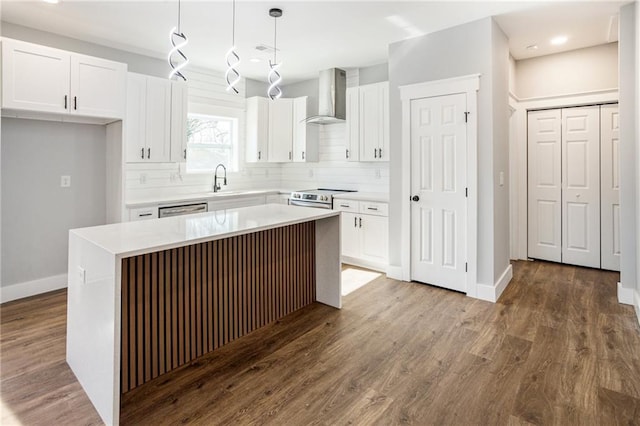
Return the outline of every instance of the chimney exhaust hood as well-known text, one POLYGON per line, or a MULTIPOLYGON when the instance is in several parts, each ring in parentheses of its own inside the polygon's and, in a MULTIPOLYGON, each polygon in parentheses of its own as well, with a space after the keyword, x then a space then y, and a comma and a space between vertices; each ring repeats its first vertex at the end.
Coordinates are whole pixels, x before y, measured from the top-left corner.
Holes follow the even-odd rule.
POLYGON ((319 75, 319 96, 318 115, 313 116, 305 119, 306 123, 323 124, 343 123, 346 117, 346 71, 336 68, 321 71, 319 75))

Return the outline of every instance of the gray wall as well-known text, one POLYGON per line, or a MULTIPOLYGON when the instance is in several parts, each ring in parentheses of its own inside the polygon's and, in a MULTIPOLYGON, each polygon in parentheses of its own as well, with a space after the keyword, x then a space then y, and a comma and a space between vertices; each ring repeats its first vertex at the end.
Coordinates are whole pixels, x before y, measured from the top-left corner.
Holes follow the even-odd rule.
POLYGON ((523 60, 516 61, 515 84, 515 93, 520 99, 565 94, 582 93, 599 90, 614 89, 618 87, 618 42, 523 60), (582 72, 586 69, 590 72, 582 72))
POLYGON ((619 22, 620 73, 619 82, 620 138, 620 196, 621 206, 620 217, 621 258, 620 281, 625 288, 635 288, 640 281, 637 276, 637 221, 638 168, 636 161, 638 143, 635 132, 638 115, 635 97, 638 89, 636 79, 638 71, 636 67, 636 38, 635 15, 636 4, 632 3, 621 8, 619 22))
POLYGON ((508 111, 508 100, 503 86, 508 83, 508 50, 491 17, 423 36, 391 44, 389 50, 390 120, 391 159, 390 164, 390 265, 400 267, 402 247, 400 238, 401 230, 401 189, 402 173, 409 173, 401 167, 402 108, 398 86, 480 73, 480 89, 478 93, 478 275, 478 283, 492 285, 503 271, 494 271, 495 265, 502 265, 508 262, 508 220, 500 224, 504 231, 495 231, 501 240, 494 242, 494 222, 503 217, 508 217, 508 204, 504 202, 508 187, 500 188, 506 194, 494 200, 494 177, 501 168, 507 174, 508 168, 501 156, 508 158, 507 127, 502 128, 502 118, 494 120, 494 114, 508 111), (505 152, 495 154, 500 163, 494 169, 494 148, 505 152), (497 70, 495 78, 493 68, 505 66, 506 70, 497 70), (494 79, 504 81, 496 81, 500 86, 494 90, 494 79), (494 217, 494 208, 502 210, 494 217), (494 126, 498 127, 494 135, 494 126), (503 239, 502 232, 507 236, 503 239))
POLYGON ((368 67, 364 67, 359 69, 359 85, 363 85, 381 82, 388 81, 389 77, 389 68, 388 63, 384 63, 375 65, 368 67))
POLYGON ((251 79, 246 79, 245 88, 245 97, 247 98, 256 96, 265 97, 267 96, 266 93, 269 86, 266 82, 263 82, 251 79))
POLYGON ((104 126, 2 118, 1 133, 1 188, 2 268, 1 285, 5 286, 60 274, 67 273, 68 229, 105 224, 106 198, 106 130, 104 126), (71 188, 60 188, 61 175, 71 175, 71 188))

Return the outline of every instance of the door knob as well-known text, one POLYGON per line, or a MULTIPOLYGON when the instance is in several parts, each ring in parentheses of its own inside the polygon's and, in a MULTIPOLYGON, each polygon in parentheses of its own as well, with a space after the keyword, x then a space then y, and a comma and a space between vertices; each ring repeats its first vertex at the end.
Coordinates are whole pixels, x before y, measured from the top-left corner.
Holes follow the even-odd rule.
POLYGON ((418 195, 415 195, 411 197, 411 200, 415 202, 419 201, 420 199, 418 195))

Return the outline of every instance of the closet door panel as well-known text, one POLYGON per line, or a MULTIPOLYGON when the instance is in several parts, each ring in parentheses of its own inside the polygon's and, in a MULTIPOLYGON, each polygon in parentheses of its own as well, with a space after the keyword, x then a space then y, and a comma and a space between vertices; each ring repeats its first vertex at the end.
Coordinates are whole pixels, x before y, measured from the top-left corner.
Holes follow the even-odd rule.
POLYGON ((599 268, 600 264, 600 106, 595 106, 562 109, 562 204, 562 263, 599 268))
POLYGON ((619 221, 620 217, 619 184, 619 138, 618 115, 618 104, 601 106, 601 212, 601 267, 604 269, 620 271, 620 236, 619 221))
POLYGON ((557 262, 561 261, 561 139, 561 114, 560 109, 554 110, 532 111, 528 112, 528 257, 557 262))

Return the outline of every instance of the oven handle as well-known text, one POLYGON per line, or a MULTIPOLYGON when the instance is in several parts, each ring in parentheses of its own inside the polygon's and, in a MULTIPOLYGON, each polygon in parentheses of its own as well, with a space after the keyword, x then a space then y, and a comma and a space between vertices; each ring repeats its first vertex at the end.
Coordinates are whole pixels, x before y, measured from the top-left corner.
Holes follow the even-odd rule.
POLYGON ((328 204, 321 203, 307 202, 309 201, 295 200, 290 198, 289 203, 291 205, 307 207, 318 208, 327 209, 331 209, 331 206, 328 204))

